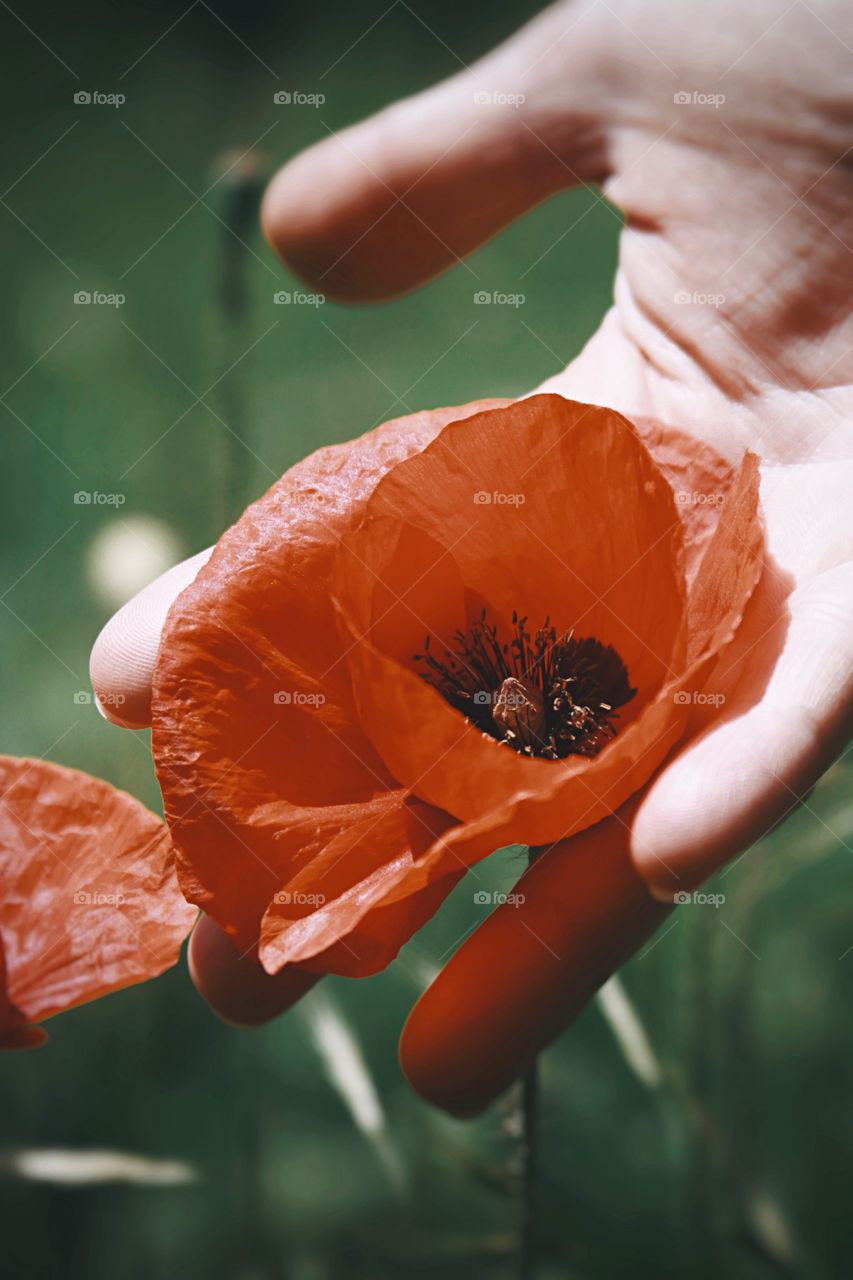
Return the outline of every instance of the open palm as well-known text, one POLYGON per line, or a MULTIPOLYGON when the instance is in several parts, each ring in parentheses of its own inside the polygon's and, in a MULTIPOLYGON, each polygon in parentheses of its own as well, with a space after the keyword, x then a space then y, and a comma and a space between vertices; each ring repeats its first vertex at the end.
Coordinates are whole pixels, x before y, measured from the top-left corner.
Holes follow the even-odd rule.
MULTIPOLYGON (((596 849, 609 840, 657 898, 671 901, 758 839, 805 795, 850 738, 853 703, 853 334, 849 303, 853 281, 853 98, 841 0, 794 5, 782 14, 771 2, 747 6, 728 0, 704 16, 668 0, 579 0, 554 6, 481 63, 298 156, 277 175, 264 198, 264 227, 276 250, 324 292, 353 301, 380 300, 414 287, 458 260, 533 205, 568 186, 585 183, 603 191, 625 216, 613 306, 579 358, 541 388, 686 429, 734 462, 749 448, 760 455, 767 553, 764 575, 735 644, 721 658, 707 685, 725 699, 723 712, 697 707, 690 737, 632 808, 595 830, 596 849)), ((103 693, 121 692, 126 723, 148 721, 151 677, 164 610, 198 568, 198 557, 160 580, 107 627, 93 654, 93 683, 103 693)), ((441 982, 463 973, 490 947, 488 921, 457 954, 441 982)), ((505 1026, 530 1002, 535 965, 513 1011, 511 984, 504 986, 505 1026)), ((625 949, 605 946, 585 985, 591 988, 625 949)), ((424 1035, 441 1036, 429 1018, 429 992, 425 998, 424 1035)), ((655 907, 632 941, 659 921, 655 907)))

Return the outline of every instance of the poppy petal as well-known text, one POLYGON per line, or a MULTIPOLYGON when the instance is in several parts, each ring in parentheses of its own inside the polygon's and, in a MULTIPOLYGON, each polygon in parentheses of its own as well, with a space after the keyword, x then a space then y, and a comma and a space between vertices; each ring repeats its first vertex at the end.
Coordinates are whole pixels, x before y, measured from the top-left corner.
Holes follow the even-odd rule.
POLYGON ((732 467, 711 450, 672 428, 641 421, 639 430, 610 410, 541 395, 512 405, 493 403, 412 415, 350 444, 322 450, 292 470, 225 535, 195 582, 178 598, 167 620, 154 683, 154 754, 185 893, 271 974, 289 966, 361 976, 385 965, 457 882, 464 867, 507 843, 550 844, 601 820, 637 791, 683 735, 690 711, 674 694, 701 681, 715 653, 733 635, 760 570, 747 554, 760 540, 756 480, 747 478, 735 503, 740 535, 724 535, 720 501, 735 493, 732 467), (441 635, 484 606, 552 613, 558 626, 582 625, 619 650, 641 690, 622 713, 618 735, 595 759, 529 760, 485 738, 406 665, 430 629, 441 635), (526 525, 523 539, 510 521, 520 514, 526 525), (524 496, 514 506, 495 497, 524 496))
POLYGON ((695 692, 700 692, 717 657, 733 639, 762 573, 764 540, 759 501, 760 476, 757 457, 748 453, 733 475, 721 514, 704 548, 688 606, 690 664, 664 687, 641 719, 624 728, 612 745, 622 747, 617 766, 610 765, 617 755, 608 748, 595 759, 601 769, 585 774, 586 790, 579 810, 570 808, 568 782, 556 772, 554 784, 536 796, 528 793, 509 797, 506 804, 483 819, 451 828, 410 874, 422 881, 442 874, 461 861, 473 863, 499 847, 516 842, 539 847, 569 837, 615 812, 650 777, 649 757, 661 762, 683 734, 695 692), (652 745, 641 745, 647 733, 652 745))
MULTIPOLYGON (((670 702, 659 702, 658 692, 683 670, 686 636, 686 600, 682 556, 682 526, 671 490, 630 423, 614 412, 545 394, 450 425, 421 453, 398 466, 377 486, 360 529, 341 547, 333 578, 360 720, 391 774, 423 799, 469 823, 486 818, 514 796, 530 795, 532 804, 559 779, 563 784, 562 813, 589 809, 588 825, 604 815, 595 801, 599 774, 607 789, 624 779, 616 805, 646 779, 673 744, 686 717, 670 702), (521 756, 484 734, 420 677, 412 657, 425 632, 440 650, 478 614, 484 601, 491 617, 508 622, 514 611, 542 623, 549 614, 558 632, 574 630, 613 646, 625 662, 637 695, 620 716, 621 732, 594 760, 578 757, 558 762, 521 756), (524 499, 521 503, 477 502, 476 475, 488 474, 493 491, 485 496, 524 499)), ((563 832, 536 831, 546 841, 563 832)))
MULTIPOLYGON (((510 904, 501 905, 461 946, 411 1012, 400 1041, 400 1059, 405 1074, 421 1096, 456 1115, 476 1115, 522 1075, 537 1054, 574 1020, 599 985, 650 936, 672 908, 653 899, 635 864, 631 845, 636 803, 568 842, 558 842, 543 852, 518 883, 510 904)), ((761 572, 762 533, 758 510, 758 459, 748 454, 730 481, 722 513, 699 541, 704 548, 695 570, 693 662, 682 688, 698 687, 711 654, 732 639, 761 572)))
POLYGON ((197 913, 180 895, 174 872, 172 845, 166 825, 130 796, 91 776, 40 760, 0 757, 0 937, 4 962, 0 1032, 13 1038, 28 1025, 123 987, 152 978, 174 964, 197 913))
POLYGON ((733 637, 762 572, 764 539, 759 507, 760 473, 756 454, 747 453, 734 475, 720 516, 699 566, 689 603, 688 662, 692 664, 718 653, 733 637))
MULTIPOLYGON (((423 447, 449 422, 498 402, 478 402, 470 406, 423 412, 389 424, 350 444, 322 449, 292 469, 222 537, 207 564, 171 608, 163 634, 153 686, 153 751, 167 816, 178 851, 178 875, 186 897, 200 906, 246 951, 256 955, 265 913, 274 900, 337 837, 377 815, 377 806, 401 804, 406 795, 387 771, 359 724, 328 587, 330 568, 340 544, 384 473, 423 447)), ((272 911, 268 933, 270 941, 283 925, 272 911)), ((402 852, 396 845, 381 851, 390 862, 402 852)), ((351 868, 353 887, 363 878, 357 866, 351 868)))
POLYGON ((632 422, 674 494, 676 506, 682 523, 685 559, 685 577, 689 589, 692 585, 707 544, 717 525, 737 469, 705 442, 671 425, 646 417, 633 417, 632 422))
POLYGON ((470 865, 505 845, 519 842, 541 847, 569 837, 614 813, 629 796, 638 790, 652 773, 651 761, 661 762, 684 734, 693 693, 701 689, 715 659, 734 636, 762 572, 763 534, 759 508, 759 474, 756 456, 747 455, 737 470, 729 473, 729 487, 719 516, 702 540, 702 553, 694 573, 696 594, 688 615, 692 662, 663 688, 641 719, 623 729, 613 745, 621 745, 620 756, 606 751, 596 758, 597 772, 584 775, 585 788, 574 808, 565 778, 556 773, 553 785, 537 794, 526 792, 508 798, 505 804, 476 822, 462 823, 449 829, 394 888, 394 895, 414 893, 466 863, 470 865))
POLYGON ((396 897, 394 891, 452 821, 428 806, 399 799, 398 792, 348 829, 343 829, 274 899, 263 918, 260 959, 269 972, 277 972, 283 965, 304 962, 311 970, 363 977, 384 968, 394 958, 403 942, 427 921, 468 868, 463 863, 421 888, 425 891, 396 897))

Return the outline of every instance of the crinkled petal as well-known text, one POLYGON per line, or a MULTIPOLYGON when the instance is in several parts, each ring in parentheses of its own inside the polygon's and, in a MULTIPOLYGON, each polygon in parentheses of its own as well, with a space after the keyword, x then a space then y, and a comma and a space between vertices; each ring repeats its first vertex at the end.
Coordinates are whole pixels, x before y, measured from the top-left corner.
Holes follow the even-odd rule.
POLYGON ((615 754, 604 752, 596 759, 608 767, 585 775, 586 788, 579 795, 572 783, 556 769, 553 786, 538 793, 524 792, 507 797, 506 803, 477 821, 460 824, 448 830, 395 887, 392 896, 402 896, 437 880, 463 863, 473 864, 499 847, 514 843, 542 846, 562 840, 613 814, 651 776, 650 760, 660 763, 682 736, 695 693, 700 693, 717 657, 734 638, 763 569, 764 538, 759 503, 760 476, 757 457, 748 453, 733 477, 716 525, 706 543, 688 606, 690 661, 681 673, 669 680, 643 715, 616 738, 622 749, 617 764, 615 754))
POLYGON ((641 421, 639 435, 619 414, 550 397, 534 397, 511 407, 494 404, 412 415, 349 445, 322 450, 291 471, 222 538, 208 565, 169 613, 155 679, 153 748, 185 892, 273 973, 285 965, 357 975, 381 968, 430 915, 470 864, 508 842, 549 843, 600 820, 640 787, 684 733, 688 709, 674 694, 699 685, 714 656, 733 634, 758 575, 757 476, 742 468, 739 491, 728 462, 673 428, 641 421), (578 628, 618 647, 640 692, 624 710, 618 737, 592 761, 526 760, 480 735, 405 666, 430 629, 440 635, 486 606, 578 628), (433 787, 427 776, 462 739, 472 756, 433 787), (345 553, 354 564, 352 582, 341 569, 345 553))
POLYGON ((485 819, 513 799, 530 798, 531 811, 561 782, 552 820, 588 811, 585 826, 599 820, 602 810, 595 798, 618 784, 628 795, 648 777, 681 734, 685 712, 657 695, 684 670, 686 645, 686 596, 682 558, 682 526, 671 490, 630 423, 614 412, 545 394, 450 425, 421 453, 395 468, 377 488, 361 526, 340 549, 333 580, 361 722, 390 773, 421 798, 469 823, 485 819), (558 631, 594 636, 620 653, 637 694, 619 715, 619 733, 594 760, 578 757, 560 761, 526 758, 484 734, 422 679, 413 657, 429 635, 433 651, 440 654, 457 630, 466 631, 483 606, 507 633, 514 612, 529 618, 532 629, 549 617, 558 631))
MULTIPOLYGON (((422 449, 448 421, 478 411, 486 401, 465 407, 424 412, 387 425, 350 444, 322 449, 291 470, 225 534, 193 584, 174 603, 164 629, 153 688, 153 750, 167 816, 178 851, 178 873, 185 895, 215 919, 245 951, 257 953, 263 919, 275 896, 318 860, 332 840, 376 816, 376 806, 398 805, 406 798, 360 727, 328 587, 330 569, 336 553, 382 476, 406 457, 422 449)), ((362 860, 393 860, 406 852, 393 842, 377 845, 378 855, 361 845, 347 861, 348 882, 339 892, 354 891, 365 877, 362 860)), ((447 825, 445 815, 435 814, 436 831, 447 825)))
POLYGON ((406 939, 428 920, 468 868, 462 863, 429 885, 429 891, 388 902, 389 898, 420 859, 451 824, 451 820, 430 807, 400 798, 400 793, 390 793, 383 802, 374 804, 364 818, 342 831, 275 896, 263 920, 260 959, 270 972, 277 972, 284 964, 304 962, 312 969, 362 977, 386 966, 406 939), (357 866, 360 879, 354 881, 352 867, 357 866))
POLYGON ((4 1047, 30 1024, 123 987, 152 978, 174 964, 197 913, 181 896, 175 875, 173 848, 166 825, 132 797, 93 777, 40 760, 0 757, 0 938, 3 958, 0 1024, 4 1047))

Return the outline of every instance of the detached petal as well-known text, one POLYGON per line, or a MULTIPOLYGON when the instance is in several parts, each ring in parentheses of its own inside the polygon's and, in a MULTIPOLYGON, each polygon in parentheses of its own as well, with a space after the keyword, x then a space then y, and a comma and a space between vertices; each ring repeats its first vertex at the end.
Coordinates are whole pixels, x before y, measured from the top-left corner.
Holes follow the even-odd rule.
POLYGON ((165 824, 130 796, 91 776, 39 760, 0 757, 0 939, 2 946, 0 1009, 0 1047, 15 1047, 16 1040, 33 1038, 31 1024, 126 986, 154 977, 174 964, 197 913, 181 896, 174 871, 172 844, 165 824))

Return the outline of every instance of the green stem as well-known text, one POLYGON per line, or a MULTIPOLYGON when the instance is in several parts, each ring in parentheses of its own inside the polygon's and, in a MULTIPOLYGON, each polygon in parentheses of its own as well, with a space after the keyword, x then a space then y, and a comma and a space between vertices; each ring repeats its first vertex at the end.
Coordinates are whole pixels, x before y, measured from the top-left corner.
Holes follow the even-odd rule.
MULTIPOLYGON (((540 1103, 539 1056, 532 1061, 522 1080, 518 1122, 519 1130, 519 1221, 518 1280, 535 1280, 537 1265, 538 1227, 538 1171, 540 1103)), ((541 850, 532 846, 528 851, 528 867, 532 865, 541 850)))
POLYGON ((229 368, 239 360, 248 344, 247 323, 250 303, 247 276, 248 243, 255 233, 261 187, 257 164, 250 153, 230 168, 228 156, 222 161, 227 173, 221 183, 221 227, 217 289, 218 314, 217 355, 219 364, 217 394, 221 433, 221 470, 216 517, 217 531, 233 522, 240 514, 246 499, 248 462, 250 455, 245 438, 247 419, 242 368, 229 368))
POLYGON ((539 1121, 539 1075, 538 1058, 534 1058, 521 1083, 520 1188, 520 1212, 518 1274, 519 1280, 534 1280, 536 1270, 537 1214, 538 1131, 539 1121))

